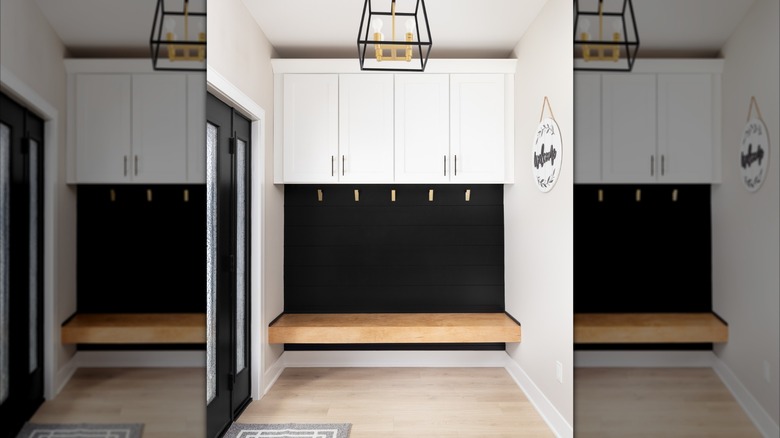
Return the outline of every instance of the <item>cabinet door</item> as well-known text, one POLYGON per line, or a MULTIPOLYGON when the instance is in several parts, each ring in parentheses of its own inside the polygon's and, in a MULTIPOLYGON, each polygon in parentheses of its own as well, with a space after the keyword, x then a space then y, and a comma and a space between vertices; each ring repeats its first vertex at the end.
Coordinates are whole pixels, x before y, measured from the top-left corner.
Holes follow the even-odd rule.
POLYGON ((187 140, 186 105, 187 93, 186 76, 179 74, 134 74, 133 79, 133 117, 132 178, 134 182, 151 183, 173 183, 186 181, 187 153, 187 140))
POLYGON ((451 180, 459 182, 481 182, 504 183, 505 130, 504 74, 451 74, 450 79, 450 134, 451 180))
POLYGON ((658 152, 660 161, 658 171, 659 181, 674 183, 708 183, 713 181, 713 119, 712 76, 708 74, 658 74, 658 152))
POLYGON ((449 148, 449 76, 445 74, 397 74, 395 80, 395 182, 449 182, 450 171, 449 148))
POLYGON ((604 182, 619 183, 655 182, 658 164, 656 156, 656 77, 651 74, 605 74, 602 78, 602 147, 602 169, 604 182))
POLYGON ((338 74, 285 74, 284 79, 283 116, 284 159, 284 182, 291 183, 337 182, 338 132, 338 74))
POLYGON ((131 109, 132 83, 130 74, 79 74, 76 79, 76 178, 78 183, 102 183, 129 182, 131 173, 131 109))
POLYGON ((339 78, 339 151, 338 164, 340 181, 348 181, 370 183, 393 181, 393 130, 393 74, 341 74, 339 78))
POLYGON ((188 74, 187 81, 187 183, 202 184, 206 182, 206 161, 205 157, 206 143, 206 130, 203 128, 206 120, 206 81, 205 74, 201 73, 188 74))
POLYGON ((601 74, 575 72, 574 80, 574 183, 601 183, 601 167, 602 163, 601 150, 601 74))

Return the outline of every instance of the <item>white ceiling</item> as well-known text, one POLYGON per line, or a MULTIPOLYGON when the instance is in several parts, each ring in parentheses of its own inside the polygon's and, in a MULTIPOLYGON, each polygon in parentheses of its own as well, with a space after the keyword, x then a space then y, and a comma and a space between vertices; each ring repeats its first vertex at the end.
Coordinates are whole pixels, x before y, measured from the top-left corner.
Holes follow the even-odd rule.
MULTIPOLYGON (((121 57, 148 56, 150 32, 157 0, 35 0, 73 57, 121 57)), ((547 0, 426 0, 433 43, 431 57, 507 57, 547 0)), ((350 57, 355 55, 358 28, 364 0, 242 0, 261 27, 281 57, 350 57)), ((714 57, 744 16, 754 0, 633 0, 640 40, 639 57, 687 56, 714 57)), ((211 5, 220 5, 220 0, 212 0, 211 5)), ((399 0, 399 10, 404 0, 399 0)))

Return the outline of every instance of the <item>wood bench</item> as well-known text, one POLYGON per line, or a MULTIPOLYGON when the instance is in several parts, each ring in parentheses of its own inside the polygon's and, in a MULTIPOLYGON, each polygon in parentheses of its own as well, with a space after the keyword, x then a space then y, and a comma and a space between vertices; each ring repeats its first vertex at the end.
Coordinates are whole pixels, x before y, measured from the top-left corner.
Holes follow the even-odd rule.
POLYGON ((726 342, 728 338, 728 327, 726 323, 713 313, 579 313, 574 315, 574 344, 594 343, 598 344, 615 343, 625 344, 638 343, 715 343, 726 342))
POLYGON ((269 325, 269 342, 273 344, 369 344, 392 343, 495 343, 520 342, 521 337, 520 326, 514 319, 504 313, 358 313, 356 314, 283 314, 269 325))
POLYGON ((206 315, 197 313, 133 314, 77 314, 63 325, 61 331, 62 344, 206 344, 206 315))

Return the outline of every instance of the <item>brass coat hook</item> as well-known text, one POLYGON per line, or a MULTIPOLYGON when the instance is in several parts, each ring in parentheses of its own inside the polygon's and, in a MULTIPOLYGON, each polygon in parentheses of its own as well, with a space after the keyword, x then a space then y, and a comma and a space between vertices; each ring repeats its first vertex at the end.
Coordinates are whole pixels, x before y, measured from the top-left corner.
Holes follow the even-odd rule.
POLYGON ((391 191, 391 202, 396 202, 396 191, 397 190, 393 189, 391 191))
POLYGON ((429 202, 433 202, 434 198, 434 191, 433 189, 429 189, 428 196, 428 200, 429 202))
POLYGON ((354 191, 354 198, 355 202, 359 202, 359 197, 360 197, 358 188, 357 190, 356 188, 354 191))
POLYGON ((465 192, 465 200, 466 202, 470 202, 471 195, 471 191, 470 189, 466 189, 465 192))
POLYGON ((603 189, 599 189, 598 192, 598 202, 603 202, 604 200, 604 193, 603 189))
POLYGON ((153 197, 152 196, 152 191, 151 189, 147 189, 147 200, 148 202, 152 202, 153 197))
POLYGON ((318 202, 323 202, 323 190, 318 188, 317 193, 318 202))

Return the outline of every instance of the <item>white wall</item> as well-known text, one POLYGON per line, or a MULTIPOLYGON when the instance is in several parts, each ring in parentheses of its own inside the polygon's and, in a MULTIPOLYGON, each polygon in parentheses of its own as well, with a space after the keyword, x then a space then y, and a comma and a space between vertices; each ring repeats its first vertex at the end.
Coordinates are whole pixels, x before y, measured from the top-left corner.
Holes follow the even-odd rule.
MULTIPOLYGON (((65 184, 66 110, 66 74, 63 60, 66 54, 66 49, 34 2, 27 0, 1 0, 0 5, 0 65, 33 93, 49 105, 57 114, 56 122, 43 114, 48 129, 56 124, 57 133, 52 133, 57 145, 43 145, 46 163, 44 189, 49 197, 46 208, 52 213, 46 218, 51 224, 44 229, 45 239, 44 269, 48 274, 44 281, 47 316, 54 315, 55 321, 47 321, 47 333, 54 347, 53 355, 45 351, 46 362, 53 364, 53 369, 47 372, 46 389, 47 396, 52 396, 62 382, 54 382, 52 376, 61 370, 75 353, 73 346, 62 346, 59 341, 59 328, 61 323, 76 311, 76 199, 75 190, 65 184)), ((13 95, 21 91, 3 87, 3 91, 13 95)))
POLYGON ((514 50, 512 55, 518 59, 515 88, 515 107, 516 117, 515 184, 505 188, 506 308, 522 325, 522 342, 508 346, 508 352, 568 423, 573 426, 573 334, 573 242, 572 198, 573 193, 573 71, 571 25, 573 21, 571 1, 567 0, 549 0, 514 50), (562 174, 551 191, 543 193, 536 188, 531 169, 532 157, 531 147, 545 96, 549 99, 555 119, 562 134, 562 174), (563 383, 556 381, 555 361, 561 361, 564 370, 563 383))
MULTIPOLYGON (((266 328, 271 321, 283 311, 283 186, 273 186, 273 104, 274 88, 273 73, 270 61, 275 55, 273 48, 241 0, 221 0, 217 2, 210 2, 208 8, 208 40, 207 57, 209 66, 238 88, 265 111, 265 144, 264 157, 265 169, 263 189, 264 206, 253 205, 252 215, 264 214, 263 257, 253 253, 253 269, 263 269, 263 294, 253 295, 251 300, 263 300, 260 327, 266 328)), ((253 333, 253 347, 264 345, 264 362, 256 372, 264 374, 283 352, 281 347, 268 345, 264 333, 253 333)))
POLYGON ((780 412, 780 273, 780 188, 778 167, 780 162, 779 90, 780 74, 779 40, 780 1, 776 0, 756 0, 744 19, 722 49, 725 66, 722 77, 723 97, 722 140, 722 184, 713 188, 712 196, 713 250, 713 309, 729 323, 729 342, 716 348, 716 353, 778 425, 780 412), (746 121, 751 96, 755 96, 770 135, 769 174, 759 191, 751 194, 744 189, 740 179, 739 144, 746 121), (764 379, 764 366, 769 366, 770 381, 764 379))

